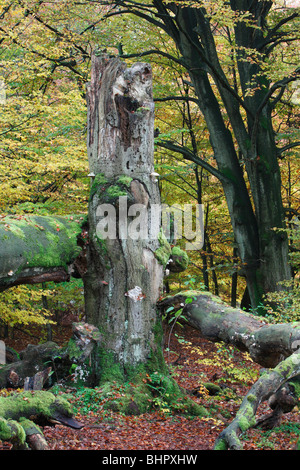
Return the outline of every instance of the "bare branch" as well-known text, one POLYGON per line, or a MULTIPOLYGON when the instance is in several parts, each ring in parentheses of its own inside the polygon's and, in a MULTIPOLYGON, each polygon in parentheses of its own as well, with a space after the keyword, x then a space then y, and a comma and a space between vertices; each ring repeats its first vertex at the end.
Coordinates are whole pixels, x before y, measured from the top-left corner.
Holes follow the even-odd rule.
POLYGON ((159 98, 154 98, 154 101, 157 102, 176 101, 190 101, 195 103, 198 104, 198 100, 195 98, 187 96, 165 96, 167 97, 159 98))
POLYGON ((152 50, 146 51, 134 54, 121 55, 120 58, 126 59, 131 58, 135 58, 146 57, 144 56, 155 54, 160 55, 171 60, 184 67, 185 67, 184 61, 182 59, 178 58, 175 57, 170 54, 166 53, 166 52, 154 49, 152 50))
POLYGON ((278 40, 278 36, 284 37, 286 34, 285 32, 279 33, 276 32, 280 29, 281 25, 282 26, 299 16, 299 12, 294 12, 293 14, 283 19, 277 23, 277 25, 272 28, 264 39, 262 43, 258 48, 259 51, 261 51, 269 44, 273 42, 278 40))

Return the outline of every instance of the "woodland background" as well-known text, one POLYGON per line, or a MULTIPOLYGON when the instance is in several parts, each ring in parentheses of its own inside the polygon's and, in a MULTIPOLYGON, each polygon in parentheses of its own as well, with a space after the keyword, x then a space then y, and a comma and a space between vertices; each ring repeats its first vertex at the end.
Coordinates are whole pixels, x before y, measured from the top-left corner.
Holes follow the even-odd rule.
MULTIPOLYGON (((110 7, 94 1, 80 2, 68 0, 49 2, 0 0, 0 219, 8 214, 25 219, 27 214, 76 216, 87 212, 90 184, 86 147, 86 107, 85 84, 89 81, 91 52, 95 49, 105 50, 114 55, 122 55, 129 64, 139 60, 138 56, 149 50, 154 52, 145 59, 152 65, 157 130, 155 160, 163 204, 200 203, 204 205, 205 240, 202 251, 190 253, 190 266, 185 272, 170 275, 165 281, 165 289, 174 293, 183 287, 209 290, 233 306, 239 305, 245 288, 245 281, 239 274, 241 266, 237 253, 226 203, 221 185, 217 178, 191 161, 189 165, 179 153, 158 146, 161 139, 172 140, 176 145, 189 147, 200 157, 213 167, 215 163, 205 123, 190 93, 189 78, 183 68, 168 57, 178 55, 167 34, 133 15, 109 15, 110 7), (175 96, 183 99, 170 99, 175 96)), ((45 339, 57 336, 62 342, 72 321, 85 318, 82 280, 73 279, 69 282, 58 284, 48 283, 42 286, 18 286, 0 293, 1 336, 18 351, 23 347, 29 334, 45 339)), ((300 321, 299 268, 299 245, 300 241, 299 216, 300 199, 299 174, 299 147, 290 145, 299 140, 299 81, 294 81, 287 86, 274 111, 274 129, 278 145, 291 147, 280 159, 282 189, 293 270, 293 277, 286 290, 275 296, 281 307, 274 311, 270 305, 264 316, 270 323, 300 321)), ((231 43, 230 24, 233 20, 228 14, 225 1, 219 0, 209 4, 216 23, 215 36, 224 65, 235 81, 235 45, 231 43)), ((296 41, 280 43, 264 66, 266 73, 274 83, 287 75, 299 65, 299 53, 296 41)), ((291 14, 299 8, 297 1, 290 2, 278 1, 274 6, 271 21, 278 22, 283 15, 291 14)), ((177 346, 190 339, 184 337, 179 325, 176 338, 177 346)), ((206 346, 212 359, 218 350, 206 346)), ((244 374, 251 374, 251 364, 247 370, 243 365, 244 374)), ((233 357, 231 347, 223 354, 233 357)), ((297 30, 298 19, 290 26, 297 30)), ((194 391, 198 385, 192 383, 189 387, 194 391)), ((177 359, 183 356, 178 352, 177 359)))

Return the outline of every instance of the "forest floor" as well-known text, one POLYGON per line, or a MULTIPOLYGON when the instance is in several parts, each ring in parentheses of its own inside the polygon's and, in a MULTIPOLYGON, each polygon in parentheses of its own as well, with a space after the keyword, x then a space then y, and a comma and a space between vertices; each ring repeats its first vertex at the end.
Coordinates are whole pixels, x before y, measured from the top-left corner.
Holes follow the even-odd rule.
MULTIPOLYGON (((97 391, 96 389, 87 401, 87 395, 79 395, 72 388, 66 391, 79 412, 75 418, 85 425, 82 429, 76 430, 60 425, 44 428, 44 434, 51 450, 93 450, 112 451, 116 450, 191 451, 212 450, 217 437, 235 416, 243 398, 259 375, 260 367, 251 361, 248 355, 230 346, 212 343, 203 338, 198 331, 188 326, 183 327, 177 326, 170 335, 169 329, 165 331, 165 359, 169 366, 170 371, 180 386, 184 388, 194 401, 204 406, 209 412, 209 418, 189 418, 185 416, 172 414, 162 401, 156 411, 138 416, 126 416, 112 412, 103 412, 101 404, 97 402, 97 391), (209 394, 202 384, 209 382, 220 386, 223 391, 214 396, 209 394)), ((297 406, 292 412, 285 415, 280 426, 270 431, 251 429, 241 437, 245 450, 293 450, 300 434, 300 414, 297 406)), ((15 330, 14 337, 4 341, 18 352, 29 344, 37 344, 40 339, 40 333, 30 338, 21 331, 15 330)), ((63 345, 70 335, 70 328, 56 326, 53 331, 53 342, 63 345)), ((270 413, 269 406, 265 403, 260 406, 257 417, 270 413)), ((2 449, 8 447, 3 444, 2 449)))

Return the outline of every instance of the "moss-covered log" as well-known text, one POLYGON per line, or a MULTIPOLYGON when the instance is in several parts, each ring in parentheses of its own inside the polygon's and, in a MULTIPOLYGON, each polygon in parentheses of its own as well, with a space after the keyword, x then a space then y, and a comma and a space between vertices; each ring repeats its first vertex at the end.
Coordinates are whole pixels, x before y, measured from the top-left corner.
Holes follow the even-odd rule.
POLYGON ((204 337, 215 342, 223 342, 233 345, 242 351, 247 351, 253 360, 264 367, 271 368, 264 370, 260 378, 245 397, 235 418, 230 424, 220 435, 215 444, 215 449, 241 449, 242 445, 239 439, 239 434, 254 426, 272 427, 278 425, 283 414, 292 410, 298 403, 300 395, 300 355, 299 351, 300 341, 300 322, 281 324, 268 324, 262 318, 243 311, 237 308, 230 307, 219 298, 207 292, 185 291, 173 296, 168 296, 158 303, 162 311, 171 305, 178 309, 183 307, 183 315, 192 326, 199 330, 204 337), (255 416, 259 404, 267 399, 273 412, 257 423, 255 416), (194 300, 190 303, 186 302, 186 298, 194 300))
POLYGON ((55 424, 63 424, 78 429, 84 426, 73 418, 73 409, 70 403, 66 399, 61 396, 57 397, 51 393, 46 391, 37 391, 35 392, 14 392, 5 397, 0 397, 0 440, 5 441, 10 441, 13 445, 13 449, 26 449, 30 446, 37 450, 46 450, 48 447, 41 430, 40 426, 55 424))
POLYGON ((12 216, 0 217, 0 291, 19 284, 30 284, 51 281, 61 282, 68 280, 73 268, 73 263, 80 254, 84 243, 82 237, 80 242, 80 235, 84 236, 84 220, 83 216, 73 217, 62 217, 25 215, 27 216, 12 216))
POLYGON ((255 415, 259 404, 274 395, 274 390, 277 390, 291 379, 300 373, 300 353, 296 352, 280 363, 273 370, 265 371, 259 379, 253 386, 244 398, 240 408, 234 419, 223 432, 219 436, 215 444, 215 450, 222 450, 230 449, 234 450, 242 450, 242 445, 239 439, 239 434, 246 431, 251 427, 256 425, 255 415))

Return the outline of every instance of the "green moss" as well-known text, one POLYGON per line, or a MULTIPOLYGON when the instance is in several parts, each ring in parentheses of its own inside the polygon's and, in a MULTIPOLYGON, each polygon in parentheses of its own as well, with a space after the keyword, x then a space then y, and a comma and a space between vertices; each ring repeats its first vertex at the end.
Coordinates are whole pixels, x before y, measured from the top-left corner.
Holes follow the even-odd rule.
POLYGON ((71 360, 77 360, 81 357, 82 353, 82 351, 78 346, 76 342, 73 338, 71 338, 68 343, 67 348, 67 353, 71 360))
POLYGON ((37 420, 55 418, 57 412, 67 416, 71 417, 73 413, 73 409, 70 403, 62 397, 55 397, 52 393, 45 391, 27 391, 29 392, 12 393, 8 396, 0 398, 0 440, 5 441, 10 441, 14 444, 14 448, 21 449, 27 448, 26 439, 27 435, 42 433, 39 427, 32 421, 33 417, 37 420))
POLYGON ((93 181, 90 192, 90 198, 92 198, 99 190, 102 187, 108 183, 108 179, 101 173, 100 173, 96 175, 93 181))
POLYGON ((252 403, 256 402, 257 398, 254 394, 250 394, 247 396, 247 400, 251 403, 252 403))
POLYGON ((28 392, 14 393, 9 396, 0 398, 0 416, 6 419, 19 420, 21 417, 28 418, 32 415, 36 416, 40 415, 46 418, 51 418, 54 409, 63 409, 65 413, 71 416, 72 412, 72 407, 69 402, 62 397, 55 397, 52 393, 44 391, 36 391, 33 393, 29 390, 28 392))
POLYGON ((149 357, 146 363, 141 363, 134 366, 127 364, 122 365, 116 361, 115 354, 99 347, 97 359, 101 373, 101 379, 99 385, 104 398, 107 399, 105 407, 125 414, 140 414, 148 411, 155 406, 168 407, 174 412, 182 413, 193 416, 207 416, 207 412, 203 407, 199 406, 182 391, 174 379, 170 375, 164 360, 162 347, 163 333, 162 323, 159 319, 154 328, 155 339, 150 350, 149 357))
POLYGON ((0 439, 3 441, 9 441, 12 437, 12 429, 8 422, 4 418, 0 417, 0 439))
POLYGON ((130 176, 122 175, 117 177, 107 178, 102 174, 98 174, 95 178, 90 191, 90 201, 96 193, 100 199, 102 203, 114 204, 119 197, 126 196, 128 197, 128 200, 133 202, 133 198, 131 195, 129 190, 132 179, 130 176))
POLYGON ((250 394, 247 398, 248 401, 244 406, 239 416, 237 414, 238 424, 242 432, 246 431, 248 429, 256 424, 256 422, 251 403, 255 400, 255 396, 250 394))
POLYGON ((210 395, 217 395, 222 393, 222 388, 216 384, 209 382, 203 384, 205 388, 209 391, 210 395))
POLYGON ((19 422, 20 422, 20 424, 24 430, 27 437, 28 436, 34 434, 43 434, 39 426, 29 419, 25 418, 21 418, 19 422))
POLYGON ((176 246, 174 246, 171 251, 171 257, 173 260, 180 268, 183 272, 188 266, 189 262, 189 258, 186 252, 180 248, 176 246))
MULTIPOLYGON (((22 270, 24 266, 20 262, 26 263, 26 267, 55 267, 59 266, 66 267, 78 255, 81 250, 77 243, 77 238, 81 232, 82 220, 74 221, 61 217, 39 216, 27 216, 23 218, 6 217, 0 225, 0 239, 9 234, 9 240, 8 253, 11 248, 13 254, 18 249, 21 254, 20 260, 18 260, 18 267, 22 270)), ((10 264, 8 270, 14 270, 13 262, 8 255, 7 259, 10 264)), ((6 257, 2 262, 4 268, 6 261, 6 257)))
POLYGON ((227 445, 225 440, 224 439, 220 439, 217 443, 214 448, 214 450, 218 450, 222 451, 227 450, 227 445))
POLYGON ((117 181, 118 183, 127 186, 125 187, 130 187, 131 181, 132 183, 133 178, 130 177, 125 175, 123 175, 119 177, 117 181))
POLYGON ((239 428, 240 428, 242 432, 245 432, 248 428, 249 430, 250 424, 248 420, 245 416, 241 416, 238 422, 239 426, 239 428))
POLYGON ((293 386, 294 390, 294 392, 299 399, 300 397, 300 380, 299 376, 296 376, 296 377, 288 381, 289 385, 293 386))
POLYGON ((155 256, 159 262, 164 268, 166 267, 171 254, 171 247, 167 240, 167 239, 161 229, 160 232, 158 236, 158 240, 160 244, 160 246, 155 252, 155 256))
POLYGON ((105 383, 120 382, 120 383, 124 382, 124 372, 120 364, 116 362, 114 352, 98 347, 97 352, 97 361, 99 365, 99 369, 101 370, 101 376, 100 385, 105 383))

